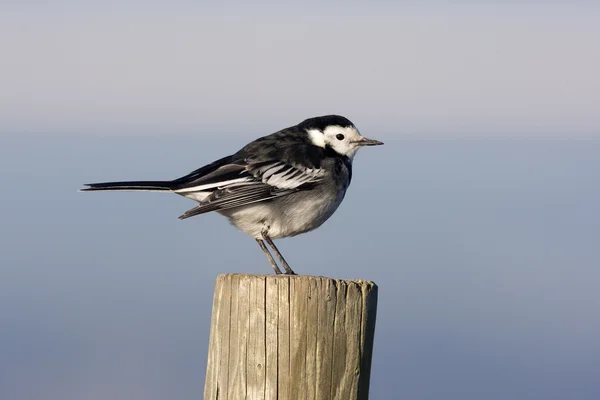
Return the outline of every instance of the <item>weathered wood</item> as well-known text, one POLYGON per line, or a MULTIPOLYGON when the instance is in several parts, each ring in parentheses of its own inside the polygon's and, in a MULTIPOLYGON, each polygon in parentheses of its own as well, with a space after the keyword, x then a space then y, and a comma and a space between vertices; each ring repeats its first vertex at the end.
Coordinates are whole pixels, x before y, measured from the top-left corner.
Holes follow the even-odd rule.
POLYGON ((204 396, 204 400, 361 400, 368 399, 370 371, 375 325, 377 301, 377 286, 371 282, 359 280, 351 281, 309 276, 224 274, 216 279, 204 396))

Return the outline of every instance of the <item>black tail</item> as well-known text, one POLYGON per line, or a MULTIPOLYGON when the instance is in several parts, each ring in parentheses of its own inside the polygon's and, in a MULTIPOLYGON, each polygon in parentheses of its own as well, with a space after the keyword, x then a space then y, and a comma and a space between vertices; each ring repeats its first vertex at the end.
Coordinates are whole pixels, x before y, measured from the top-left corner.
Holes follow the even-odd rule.
POLYGON ((170 191, 172 183, 171 181, 127 181, 123 182, 110 182, 102 183, 84 184, 89 187, 79 190, 82 191, 170 191))

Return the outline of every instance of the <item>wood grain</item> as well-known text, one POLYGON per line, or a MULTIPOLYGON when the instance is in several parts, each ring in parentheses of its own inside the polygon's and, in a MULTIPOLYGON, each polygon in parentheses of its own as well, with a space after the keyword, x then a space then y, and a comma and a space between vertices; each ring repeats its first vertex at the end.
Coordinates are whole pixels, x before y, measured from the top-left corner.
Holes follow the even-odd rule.
POLYGON ((298 400, 368 400, 370 370, 376 317, 377 287, 374 283, 360 280, 342 280, 310 276, 223 274, 216 279, 204 396, 205 400, 298 400))

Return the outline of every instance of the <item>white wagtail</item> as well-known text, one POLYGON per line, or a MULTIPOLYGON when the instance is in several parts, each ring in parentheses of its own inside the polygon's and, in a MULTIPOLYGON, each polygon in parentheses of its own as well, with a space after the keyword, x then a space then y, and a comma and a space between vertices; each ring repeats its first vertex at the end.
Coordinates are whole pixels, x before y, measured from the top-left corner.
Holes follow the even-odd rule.
POLYGON ((307 119, 299 124, 260 138, 250 143, 237 152, 198 169, 183 177, 170 181, 135 181, 86 184, 82 191, 104 191, 111 190, 172 192, 196 201, 198 205, 181 215, 180 220, 208 212, 215 211, 227 217, 232 224, 255 239, 266 255, 275 272, 280 275, 280 270, 264 242, 272 248, 287 274, 295 274, 271 239, 290 237, 313 230, 323 224, 337 209, 344 197, 351 180, 353 159, 358 149, 363 146, 383 145, 380 141, 364 138, 348 119, 335 115, 307 119))

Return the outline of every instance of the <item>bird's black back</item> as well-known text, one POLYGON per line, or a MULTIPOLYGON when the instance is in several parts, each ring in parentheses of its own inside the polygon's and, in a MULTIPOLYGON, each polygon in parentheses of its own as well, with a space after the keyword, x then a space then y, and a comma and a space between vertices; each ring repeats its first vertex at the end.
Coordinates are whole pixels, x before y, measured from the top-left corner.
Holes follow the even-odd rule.
POLYGON ((171 188, 176 189, 215 182, 228 179, 233 179, 240 176, 240 170, 249 164, 259 164, 272 161, 282 162, 292 166, 300 166, 311 169, 321 168, 322 164, 328 160, 334 160, 336 165, 344 164, 351 175, 351 162, 349 158, 334 151, 330 146, 320 147, 313 144, 307 133, 307 129, 317 129, 321 131, 329 126, 336 125, 344 127, 353 125, 347 118, 335 115, 311 118, 297 125, 283 129, 272 134, 259 138, 245 146, 233 155, 224 157, 198 169, 172 182, 171 188))
POLYGON ((320 168, 323 160, 327 158, 336 158, 350 166, 350 161, 348 157, 337 153, 329 146, 322 147, 313 145, 306 130, 315 129, 322 131, 327 127, 336 125, 343 127, 353 126, 352 122, 344 117, 336 115, 329 115, 307 119, 299 124, 260 138, 250 143, 233 155, 233 160, 238 161, 250 160, 260 162, 274 160, 279 160, 292 165, 300 165, 309 168, 320 168))

